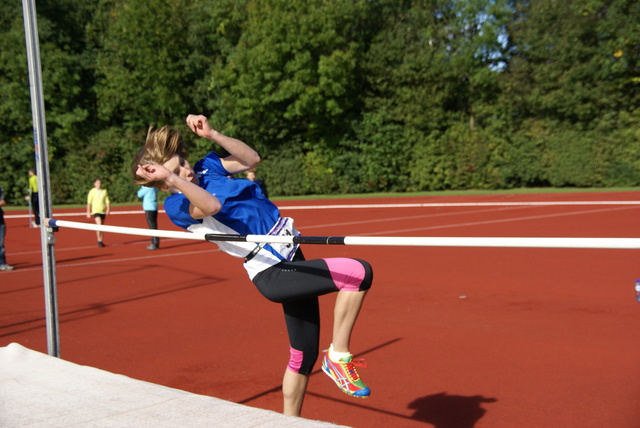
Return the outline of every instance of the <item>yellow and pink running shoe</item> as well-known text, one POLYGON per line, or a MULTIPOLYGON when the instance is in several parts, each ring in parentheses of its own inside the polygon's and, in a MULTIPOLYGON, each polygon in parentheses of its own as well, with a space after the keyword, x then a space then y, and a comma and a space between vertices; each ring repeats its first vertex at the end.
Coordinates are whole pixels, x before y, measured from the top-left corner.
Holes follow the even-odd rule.
POLYGON ((343 392, 351 396, 365 398, 370 395, 370 390, 360 378, 355 367, 362 367, 366 368, 367 364, 362 360, 354 360, 352 355, 346 358, 341 358, 337 364, 329 359, 328 352, 324 351, 325 353, 322 364, 322 369, 337 385, 343 392))

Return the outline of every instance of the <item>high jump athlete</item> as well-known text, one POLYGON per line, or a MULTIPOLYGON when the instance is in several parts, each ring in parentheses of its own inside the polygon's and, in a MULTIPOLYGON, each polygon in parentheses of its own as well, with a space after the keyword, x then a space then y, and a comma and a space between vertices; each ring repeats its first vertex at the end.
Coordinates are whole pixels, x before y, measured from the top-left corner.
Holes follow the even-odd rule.
MULTIPOLYGON (((261 244, 225 241, 217 243, 221 250, 233 256, 244 259, 244 266, 250 278, 264 297, 282 305, 290 343, 290 357, 283 379, 284 414, 296 416, 300 415, 309 376, 318 357, 320 322, 318 296, 334 292, 338 292, 335 304, 332 342, 323 358, 322 369, 346 394, 357 397, 369 397, 370 390, 359 377, 356 366, 365 366, 362 361, 354 360, 349 348, 352 332, 365 296, 371 285, 373 275, 371 267, 366 261, 348 258, 329 258, 306 260, 296 244, 261 244)), ((269 235, 298 234, 291 218, 283 218, 274 204, 264 197, 255 183, 249 180, 235 179, 228 177, 256 167, 260 161, 259 155, 244 142, 224 135, 212 128, 204 115, 189 115, 185 122, 194 133, 215 143, 224 149, 230 155, 222 157, 212 152, 192 166, 188 163, 185 144, 178 131, 165 127, 150 130, 142 150, 136 154, 133 171, 135 184, 166 189, 172 193, 164 202, 165 211, 174 224, 191 232, 269 235)))

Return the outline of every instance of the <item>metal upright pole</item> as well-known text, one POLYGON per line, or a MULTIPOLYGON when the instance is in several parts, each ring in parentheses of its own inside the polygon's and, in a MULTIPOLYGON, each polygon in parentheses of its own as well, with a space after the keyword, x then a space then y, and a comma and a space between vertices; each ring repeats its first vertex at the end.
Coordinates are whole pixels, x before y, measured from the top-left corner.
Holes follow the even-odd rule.
POLYGON ((43 218, 52 218, 51 200, 46 131, 44 102, 42 84, 37 20, 34 0, 22 0, 23 8, 26 48, 29 75, 32 111, 35 155, 37 165, 39 201, 41 221, 40 220, 41 243, 43 267, 48 354, 56 357, 60 357, 59 333, 54 248, 55 239, 52 228, 45 224, 43 218))

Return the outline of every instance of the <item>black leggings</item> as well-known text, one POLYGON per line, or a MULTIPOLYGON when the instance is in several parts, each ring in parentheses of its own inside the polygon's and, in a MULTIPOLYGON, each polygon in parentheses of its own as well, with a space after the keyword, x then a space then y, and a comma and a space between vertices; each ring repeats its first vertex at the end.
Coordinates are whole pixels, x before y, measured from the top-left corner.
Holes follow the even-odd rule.
MULTIPOLYGON (((288 368, 293 371, 305 375, 311 373, 319 354, 320 317, 318 296, 338 291, 346 286, 339 279, 349 275, 348 271, 343 272, 336 269, 333 263, 327 264, 336 259, 322 259, 306 260, 299 249, 292 262, 284 261, 256 275, 253 280, 259 291, 269 300, 282 304, 291 348, 291 357, 288 368)), ((348 261, 347 267, 357 267, 358 274, 346 287, 351 290, 365 291, 370 288, 374 276, 371 267, 367 261, 353 259, 343 259, 348 261)))
MULTIPOLYGON (((145 210, 146 219, 149 227, 151 229, 157 230, 157 224, 158 210, 152 211, 145 210)), ((159 246, 159 238, 157 237, 152 237, 151 240, 152 244, 156 246, 159 246)))
POLYGON ((34 218, 36 225, 40 225, 40 216, 39 197, 39 193, 37 192, 32 192, 30 200, 34 218))

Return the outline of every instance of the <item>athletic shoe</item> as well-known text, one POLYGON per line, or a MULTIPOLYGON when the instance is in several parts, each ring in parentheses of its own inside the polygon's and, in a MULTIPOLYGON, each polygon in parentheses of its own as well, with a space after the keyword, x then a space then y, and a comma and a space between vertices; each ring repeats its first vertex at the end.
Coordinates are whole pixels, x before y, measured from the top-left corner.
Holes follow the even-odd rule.
POLYGON ((102 241, 98 241, 98 247, 104 247, 106 246, 102 241))
POLYGON ((15 268, 14 267, 7 264, 1 264, 0 267, 0 271, 11 271, 15 268))
POLYGON ((322 369, 337 385, 343 392, 351 396, 365 398, 370 395, 370 390, 359 377, 355 367, 367 367, 366 363, 362 360, 354 360, 352 355, 346 358, 342 358, 338 363, 329 360, 328 351, 324 351, 325 353, 322 364, 322 369))
POLYGON ((151 244, 145 248, 148 250, 155 250, 159 249, 159 247, 153 244, 151 244))

